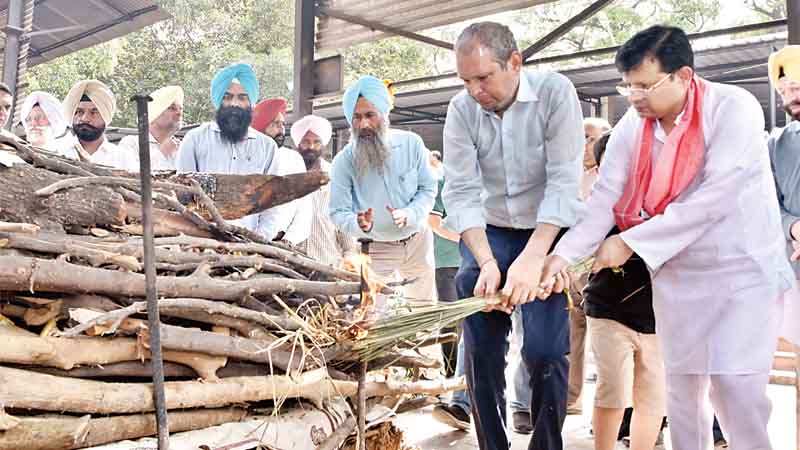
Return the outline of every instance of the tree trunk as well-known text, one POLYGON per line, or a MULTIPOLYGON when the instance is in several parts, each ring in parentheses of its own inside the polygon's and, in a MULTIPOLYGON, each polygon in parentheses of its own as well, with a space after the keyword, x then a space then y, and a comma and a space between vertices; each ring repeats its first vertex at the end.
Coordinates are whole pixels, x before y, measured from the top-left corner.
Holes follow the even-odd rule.
POLYGON ((107 187, 97 186, 82 188, 60 192, 46 198, 33 195, 36 190, 68 177, 43 169, 36 168, 26 164, 17 164, 9 168, 0 167, 0 220, 34 224, 46 229, 62 231, 64 225, 95 226, 122 226, 128 213, 125 202, 120 194, 107 187))
MULTIPOLYGON (((66 450, 97 446, 108 443, 154 435, 156 431, 155 415, 150 414, 141 414, 100 418, 82 417, 19 417, 20 424, 7 432, 0 432, 0 450, 66 450)), ((207 428, 225 423, 240 421, 247 416, 247 410, 236 408, 222 408, 218 409, 202 409, 187 411, 170 411, 168 415, 170 433, 207 428)))
MULTIPOLYGON (((127 414, 153 411, 154 407, 151 383, 107 383, 89 380, 62 378, 34 372, 0 366, 0 403, 9 408, 31 409, 49 411, 100 414, 127 414)), ((335 397, 356 395, 357 383, 327 379, 325 369, 319 369, 294 377, 281 375, 250 377, 232 377, 209 383, 194 381, 175 381, 165 383, 166 406, 168 410, 201 407, 216 407, 253 401, 278 400, 289 398, 305 398, 321 409, 323 401, 335 397)), ((366 397, 407 394, 428 394, 433 395, 464 388, 463 378, 454 380, 407 382, 371 382, 366 385, 366 397)))
MULTIPOLYGON (((86 267, 55 260, 49 260, 18 256, 0 256, 0 291, 56 292, 87 293, 145 298, 145 276, 140 274, 86 267)), ((237 302, 252 296, 286 295, 296 293, 306 297, 358 294, 361 284, 352 282, 320 282, 279 278, 263 278, 232 282, 216 279, 203 275, 196 275, 188 277, 173 277, 161 276, 157 277, 157 288, 159 297, 172 297, 199 298, 237 302)))
MULTIPOLYGON (((286 203, 311 193, 328 183, 329 179, 328 175, 321 170, 284 176, 258 175, 203 174, 199 173, 182 174, 170 176, 167 181, 178 184, 191 185, 190 180, 197 181, 201 187, 212 199, 219 210, 223 218, 231 220, 258 213, 278 205, 286 203)), ((185 204, 198 201, 191 195, 178 195, 181 202, 185 204)), ((208 220, 212 217, 205 211, 197 211, 208 220)))

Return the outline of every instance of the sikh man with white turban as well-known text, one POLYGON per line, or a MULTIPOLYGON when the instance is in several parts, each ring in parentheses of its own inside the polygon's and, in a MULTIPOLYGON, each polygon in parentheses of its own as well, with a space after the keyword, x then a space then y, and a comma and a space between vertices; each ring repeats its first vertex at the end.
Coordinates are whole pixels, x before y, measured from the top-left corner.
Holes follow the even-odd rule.
POLYGON ((130 171, 137 170, 138 166, 137 161, 134 156, 108 141, 105 135, 106 127, 112 122, 116 109, 116 100, 114 95, 106 85, 97 80, 84 80, 75 84, 70 90, 63 103, 64 117, 71 118, 74 137, 70 139, 65 139, 64 144, 57 150, 63 155, 69 158, 90 162, 130 171))
POLYGON ((331 194, 329 213, 331 220, 343 231, 357 238, 367 238, 373 240, 370 250, 372 268, 379 277, 390 277, 397 271, 403 278, 416 278, 415 282, 405 286, 405 295, 412 298, 427 300, 435 299, 433 237, 427 225, 428 214, 432 209, 437 191, 437 184, 430 171, 428 161, 429 152, 420 137, 414 133, 390 128, 388 118, 392 103, 391 95, 382 81, 372 76, 364 76, 349 86, 343 97, 344 114, 351 127, 351 140, 333 160, 331 172, 331 194))
MULTIPOLYGON (((149 132, 150 132, 149 141, 151 164, 152 170, 176 170, 176 158, 180 140, 176 138, 175 134, 183 125, 182 119, 184 99, 184 90, 179 86, 165 86, 149 94, 152 99, 148 104, 149 132)), ((134 154, 138 164, 139 156, 139 141, 138 135, 132 135, 122 138, 118 145, 122 150, 134 154)))
MULTIPOLYGON (((785 112, 790 120, 785 127, 774 130, 768 140, 768 145, 780 208, 782 226, 787 244, 787 250, 796 279, 800 279, 800 96, 800 45, 789 45, 772 54, 769 59, 768 66, 770 81, 781 97, 785 112)), ((800 290, 796 284, 785 296, 784 324, 782 336, 800 346, 800 290)))
MULTIPOLYGON (((197 172, 246 175, 255 174, 278 175, 275 155, 278 147, 273 140, 250 127, 254 105, 259 97, 259 84, 251 65, 241 63, 228 66, 218 72, 213 79, 211 85, 211 99, 216 111, 215 121, 204 123, 186 134, 180 146, 177 157, 176 168, 179 173, 197 172)), ((274 207, 260 213, 247 216, 232 222, 256 232, 269 241, 277 235, 277 214, 274 207)))
MULTIPOLYGON (((276 155, 277 174, 282 176, 306 172, 302 158, 297 152, 284 146, 285 136, 285 118, 287 102, 284 98, 271 98, 260 101, 255 107, 251 123, 251 127, 274 140, 278 147, 276 155)), ((285 240, 297 246, 308 239, 311 228, 312 214, 308 196, 277 206, 273 208, 278 216, 276 240, 285 240)))
MULTIPOLYGON (((324 263, 339 267, 346 254, 355 252, 355 243, 353 238, 337 229, 328 216, 328 208, 330 197, 330 185, 326 185, 303 199, 310 199, 311 225, 309 237, 301 246, 308 254, 324 263)), ((305 165, 307 171, 322 171, 330 174, 331 164, 322 157, 322 152, 331 140, 332 134, 332 126, 327 119, 313 115, 308 115, 295 122, 291 128, 290 134, 305 165)))
POLYGON ((62 112, 62 104, 56 97, 49 93, 41 91, 35 91, 26 97, 21 108, 21 116, 27 139, 32 145, 57 152, 58 141, 66 132, 67 125, 62 112))

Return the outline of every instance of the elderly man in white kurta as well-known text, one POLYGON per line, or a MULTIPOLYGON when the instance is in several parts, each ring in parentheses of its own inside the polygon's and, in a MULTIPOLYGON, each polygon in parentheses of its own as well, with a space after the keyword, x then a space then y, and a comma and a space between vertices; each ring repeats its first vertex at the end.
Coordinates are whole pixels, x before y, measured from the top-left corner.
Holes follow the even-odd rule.
POLYGON ((698 77, 693 71, 693 53, 685 33, 679 28, 656 26, 638 33, 620 48, 615 61, 624 78, 619 92, 629 97, 632 107, 614 129, 584 219, 565 235, 549 260, 543 278, 587 255, 595 254, 594 271, 621 266, 635 250, 651 271, 654 312, 667 375, 667 407, 674 450, 711 450, 712 413, 709 398, 733 449, 771 449, 766 427, 771 407, 765 392, 782 312, 782 296, 795 278, 786 260, 778 205, 763 134, 764 122, 762 110, 755 97, 737 87, 708 82, 698 77), (620 234, 603 240, 615 223, 624 231, 620 234))

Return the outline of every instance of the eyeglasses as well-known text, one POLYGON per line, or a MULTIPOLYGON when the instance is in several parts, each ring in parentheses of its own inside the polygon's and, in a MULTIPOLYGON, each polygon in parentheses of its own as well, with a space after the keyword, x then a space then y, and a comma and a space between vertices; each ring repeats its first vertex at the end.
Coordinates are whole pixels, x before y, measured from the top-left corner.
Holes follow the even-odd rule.
POLYGON ((634 88, 629 85, 617 85, 616 89, 619 94, 625 97, 629 97, 633 95, 640 95, 646 97, 656 89, 673 74, 669 73, 662 78, 650 87, 646 88, 634 88))
POLYGON ((319 141, 314 141, 310 142, 306 141, 302 141, 300 146, 306 148, 317 150, 322 148, 323 146, 321 142, 319 141))

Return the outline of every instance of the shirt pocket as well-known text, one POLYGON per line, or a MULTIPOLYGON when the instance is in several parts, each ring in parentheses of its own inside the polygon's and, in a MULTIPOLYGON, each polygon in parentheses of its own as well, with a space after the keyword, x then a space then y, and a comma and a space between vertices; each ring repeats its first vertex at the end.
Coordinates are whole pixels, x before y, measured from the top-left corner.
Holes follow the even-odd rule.
POLYGON ((400 195, 405 202, 410 202, 417 190, 418 186, 418 173, 415 171, 410 171, 399 175, 397 187, 400 195))

